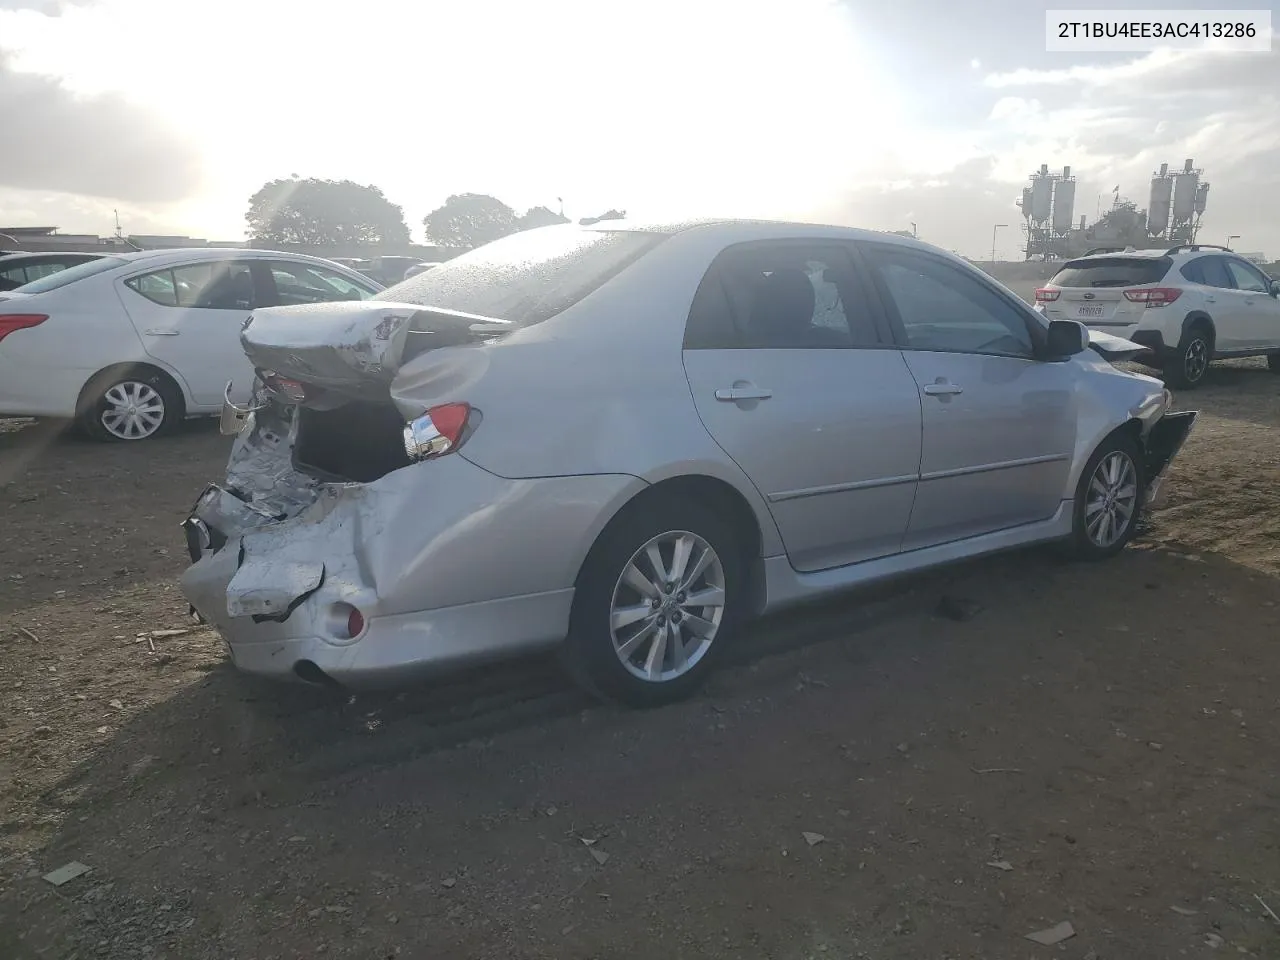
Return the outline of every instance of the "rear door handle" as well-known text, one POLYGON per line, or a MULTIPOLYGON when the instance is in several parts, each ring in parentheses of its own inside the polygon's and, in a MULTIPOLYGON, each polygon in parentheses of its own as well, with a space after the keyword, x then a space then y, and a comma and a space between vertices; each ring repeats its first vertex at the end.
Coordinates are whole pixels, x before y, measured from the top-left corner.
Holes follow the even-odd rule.
POLYGON ((1216 301, 1214 297, 1208 296, 1204 298, 1206 302, 1211 303, 1215 303, 1216 301))
POLYGON ((718 401, 729 402, 734 402, 746 400, 760 400, 772 398, 772 390, 750 386, 734 386, 736 387, 719 389, 715 392, 715 396, 718 401))
POLYGON ((947 396, 958 395, 963 392, 963 388, 958 385, 943 381, 939 381, 925 386, 922 391, 927 395, 932 396, 947 396))

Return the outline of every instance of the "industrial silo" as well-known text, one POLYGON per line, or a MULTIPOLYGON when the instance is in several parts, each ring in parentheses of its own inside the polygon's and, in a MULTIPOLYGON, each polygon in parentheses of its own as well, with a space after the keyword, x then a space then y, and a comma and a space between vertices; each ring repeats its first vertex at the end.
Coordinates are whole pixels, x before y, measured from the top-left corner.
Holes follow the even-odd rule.
POLYGON ((1148 217, 1148 231, 1152 236, 1163 237, 1168 229, 1173 191, 1173 180, 1168 174, 1168 164, 1161 164, 1160 171, 1152 177, 1148 217))

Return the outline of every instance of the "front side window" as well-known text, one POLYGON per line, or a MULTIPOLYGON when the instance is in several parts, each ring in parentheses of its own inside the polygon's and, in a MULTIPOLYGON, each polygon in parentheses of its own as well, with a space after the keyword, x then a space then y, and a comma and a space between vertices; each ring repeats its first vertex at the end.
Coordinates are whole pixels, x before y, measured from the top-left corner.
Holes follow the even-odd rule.
POLYGON ((874 323, 855 284, 846 252, 838 247, 804 243, 781 242, 743 245, 727 249, 711 267, 695 295, 686 332, 686 348, 806 349, 845 348, 878 344, 874 323))
POLYGON ((375 291, 368 287, 361 286, 339 273, 314 264, 270 260, 269 265, 276 288, 278 305, 294 305, 371 299, 375 291))
POLYGON ((1269 284, 1257 269, 1241 261, 1226 259, 1225 263, 1227 270, 1231 276, 1235 286, 1242 291, 1254 293, 1269 293, 1269 284))
POLYGON ((167 268, 128 279, 125 285, 152 302, 162 306, 245 312, 253 309, 257 305, 251 268, 248 263, 231 261, 213 261, 208 263, 191 264, 167 268))
POLYGON ((900 321, 906 347, 919 350, 1000 355, 1027 358, 1035 357, 1034 344, 1026 317, 986 282, 952 264, 920 252, 877 246, 870 250, 869 259, 882 284, 892 310, 900 321))

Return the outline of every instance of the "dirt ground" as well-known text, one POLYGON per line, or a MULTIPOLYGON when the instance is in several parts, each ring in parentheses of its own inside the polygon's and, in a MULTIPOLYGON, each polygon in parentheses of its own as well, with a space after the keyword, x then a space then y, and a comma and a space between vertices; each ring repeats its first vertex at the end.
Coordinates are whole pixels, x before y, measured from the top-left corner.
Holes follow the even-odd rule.
POLYGON ((1066 565, 1042 550, 996 558, 760 624, 732 664, 693 702, 646 714, 593 706, 571 689, 549 663, 533 660, 397 695, 338 702, 310 689, 264 685, 233 673, 214 634, 190 628, 175 580, 187 560, 177 525, 204 482, 220 474, 228 444, 205 422, 155 447, 122 449, 57 437, 40 425, 0 424, 0 958, 599 958, 1067 958, 1280 957, 1280 868, 1280 645, 1280 381, 1255 362, 1213 368, 1207 387, 1179 401, 1205 411, 1171 481, 1170 501, 1123 556, 1102 565, 1066 565), (933 613, 944 594, 981 605, 973 619, 954 621, 933 613), (92 871, 57 888, 40 876, 73 860, 92 871), (1051 947, 1024 938, 1065 920, 1075 936, 1051 947))

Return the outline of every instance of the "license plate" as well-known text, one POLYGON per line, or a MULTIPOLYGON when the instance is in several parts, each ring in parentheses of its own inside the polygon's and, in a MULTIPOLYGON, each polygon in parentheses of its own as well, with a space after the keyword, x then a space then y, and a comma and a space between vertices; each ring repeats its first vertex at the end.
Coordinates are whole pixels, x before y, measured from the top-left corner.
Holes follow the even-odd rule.
POLYGON ((1077 307, 1077 316, 1083 318, 1097 318, 1102 316, 1104 308, 1100 305, 1094 306, 1091 305, 1087 306, 1082 305, 1077 307))

